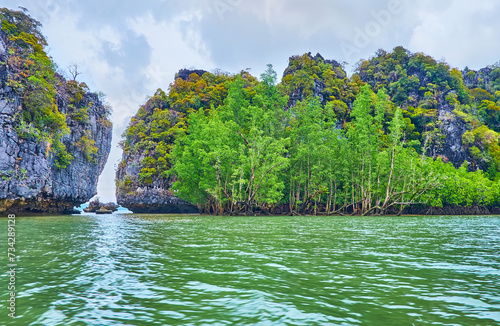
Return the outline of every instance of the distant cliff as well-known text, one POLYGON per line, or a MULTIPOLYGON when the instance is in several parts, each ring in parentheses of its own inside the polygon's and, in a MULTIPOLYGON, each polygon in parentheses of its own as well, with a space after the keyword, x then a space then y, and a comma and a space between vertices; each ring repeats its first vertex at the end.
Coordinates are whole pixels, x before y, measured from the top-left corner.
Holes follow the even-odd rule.
POLYGON ((500 169, 500 157, 498 144, 500 127, 500 65, 493 65, 477 71, 466 69, 461 71, 422 53, 412 53, 402 47, 396 47, 391 53, 380 49, 371 59, 360 62, 355 77, 369 84, 374 89, 385 87, 395 105, 400 106, 407 121, 407 138, 420 141, 422 149, 429 156, 451 162, 457 168, 466 161, 471 172, 480 169, 489 173, 492 180, 500 169))
MULTIPOLYGON (((350 111, 361 86, 366 82, 374 91, 384 87, 395 106, 401 107, 407 123, 405 134, 407 139, 419 141, 418 150, 434 158, 440 157, 446 162, 451 162, 457 168, 466 161, 470 171, 480 170, 489 171, 492 180, 500 169, 500 157, 498 143, 500 127, 500 65, 496 64, 476 71, 467 68, 461 71, 422 53, 412 53, 402 47, 395 47, 392 52, 378 50, 371 59, 360 61, 353 75, 349 79, 340 64, 335 61, 325 59, 319 54, 313 56, 309 53, 301 56, 292 56, 282 78, 282 88, 289 96, 289 107, 294 106, 296 102, 311 96, 319 97, 323 105, 331 105, 334 109, 339 126, 350 120, 350 111)), ((386 119, 391 117, 390 111, 385 114, 386 119)))
POLYGON ((39 30, 40 24, 22 12, 12 11, 4 8, 0 10, 2 29, 0 33, 0 213, 68 213, 74 207, 86 202, 95 195, 98 178, 104 167, 111 147, 112 126, 108 117, 110 113, 97 94, 89 91, 87 86, 74 80, 67 80, 55 71, 51 58, 47 56, 44 50, 46 43, 39 30))
MULTIPOLYGON (((132 118, 121 143, 123 150, 122 160, 118 167, 116 178, 116 195, 118 204, 138 213, 189 213, 198 212, 199 208, 194 206, 183 200, 179 199, 171 188, 177 177, 169 172, 171 165, 171 157, 170 153, 178 133, 186 129, 187 114, 192 111, 222 104, 228 93, 226 81, 234 80, 235 76, 222 73, 212 73, 201 70, 190 70, 182 69, 176 75, 175 81, 170 85, 168 95, 160 89, 143 105, 139 109, 136 115, 132 118)), ((258 80, 245 71, 240 73, 247 85, 255 85, 258 80)))
MULTIPOLYGON (((350 78, 338 62, 324 59, 320 54, 314 56, 308 53, 291 57, 276 91, 287 98, 287 104, 278 104, 283 111, 292 112, 287 133, 295 122, 294 109, 301 102, 307 103, 311 98, 318 98, 324 114, 329 114, 321 121, 330 123, 338 130, 348 134, 353 122, 353 105, 367 84, 374 93, 381 90, 388 95, 389 101, 383 108, 371 107, 371 113, 382 109, 381 122, 378 132, 389 135, 390 124, 395 118, 395 113, 401 108, 401 130, 404 143, 413 148, 414 153, 424 154, 439 162, 450 162, 451 169, 461 167, 457 173, 477 171, 484 179, 479 185, 499 180, 500 164, 500 65, 493 65, 477 71, 466 69, 461 71, 422 53, 413 53, 401 47, 397 47, 391 52, 380 50, 368 60, 361 61, 350 78)), ((120 204, 134 211, 147 212, 182 212, 184 208, 190 211, 193 207, 178 198, 177 194, 188 200, 188 196, 175 192, 172 186, 177 179, 182 180, 172 167, 172 150, 178 135, 186 135, 190 121, 187 117, 189 113, 197 111, 209 117, 212 110, 224 112, 223 107, 229 105, 234 109, 235 123, 245 124, 239 120, 240 111, 249 105, 253 110, 262 103, 262 94, 262 83, 245 71, 235 75, 214 74, 200 70, 180 70, 170 88, 168 94, 160 90, 138 110, 126 131, 122 143, 124 154, 117 173, 117 197, 120 204), (228 88, 235 87, 232 81, 241 77, 243 87, 238 96, 228 99, 228 88)), ((445 197, 432 205, 465 205, 463 202, 445 197)), ((471 200, 466 205, 492 206, 492 201, 471 200)), ((305 212, 312 201, 307 190, 301 206, 305 212)), ((214 208, 197 204, 200 211, 215 212, 214 208)), ((206 172, 202 169, 190 168, 189 173, 195 175, 206 172)), ((212 193, 205 191, 200 197, 213 198, 212 193)), ((193 179, 194 188, 206 186, 193 179)), ((386 136, 382 140, 385 150, 388 146, 386 136)), ((451 193, 456 193, 455 185, 450 185, 451 193)), ((191 162, 185 166, 196 167, 196 162, 191 162)), ((284 199, 293 198, 285 191, 284 199)), ((351 191, 347 186, 344 195, 351 191)), ((241 134, 249 131, 243 128, 241 134)))
POLYGON ((122 160, 118 167, 116 177, 116 195, 118 204, 136 213, 191 213, 198 212, 197 208, 178 198, 170 189, 176 178, 161 171, 167 171, 170 164, 168 159, 170 149, 173 144, 175 131, 183 122, 184 114, 170 108, 165 94, 161 89, 140 108, 138 113, 133 118, 124 135, 125 139, 121 144, 124 150, 122 160))

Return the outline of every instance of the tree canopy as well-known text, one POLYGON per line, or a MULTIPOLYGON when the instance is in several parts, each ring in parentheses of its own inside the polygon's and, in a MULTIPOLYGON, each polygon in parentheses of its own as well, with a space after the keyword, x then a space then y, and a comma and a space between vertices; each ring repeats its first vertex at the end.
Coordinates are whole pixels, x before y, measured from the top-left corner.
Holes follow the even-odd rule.
POLYGON ((139 179, 133 181, 135 187, 146 186, 156 177, 170 178, 174 183, 172 189, 176 195, 198 206, 202 212, 217 214, 285 213, 290 214, 372 214, 401 213, 413 207, 494 207, 498 206, 500 152, 495 113, 499 104, 494 68, 478 72, 460 71, 421 53, 413 54, 400 46, 388 53, 380 49, 373 58, 360 62, 355 74, 349 78, 340 64, 317 55, 293 56, 279 83, 271 66, 257 79, 246 72, 235 75, 185 71, 170 86, 168 95, 160 90, 140 108, 124 135, 123 148, 133 154, 142 156, 139 179), (476 75, 489 77, 481 82, 476 75), (456 156, 447 157, 451 150, 456 156))

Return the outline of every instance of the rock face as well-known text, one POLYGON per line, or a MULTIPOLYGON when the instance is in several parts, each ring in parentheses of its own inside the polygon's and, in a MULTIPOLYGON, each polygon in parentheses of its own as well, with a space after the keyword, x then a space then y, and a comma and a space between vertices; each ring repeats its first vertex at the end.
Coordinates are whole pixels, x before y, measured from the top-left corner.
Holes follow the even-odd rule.
MULTIPOLYGON (((146 102, 132 119, 131 124, 125 133, 126 137, 122 145, 124 149, 121 163, 118 167, 116 177, 116 195, 118 204, 136 213, 195 213, 200 212, 196 207, 177 197, 171 189, 175 178, 164 174, 159 168, 158 164, 170 165, 165 158, 174 141, 173 134, 177 124, 184 115, 170 108, 166 100, 166 94, 159 89, 155 95, 146 102), (164 127, 161 131, 168 134, 158 141, 159 135, 152 137, 153 129, 157 130, 160 123, 164 127), (151 171, 147 176, 145 171, 151 171)), ((194 71, 184 71, 187 78, 194 71)))
MULTIPOLYGON (((135 213, 151 213, 155 214, 184 213, 198 213, 199 211, 196 207, 185 201, 175 196, 170 189, 174 180, 171 178, 162 178, 156 175, 152 180, 151 184, 146 186, 131 187, 129 190, 125 184, 124 187, 117 187, 117 203, 135 213)), ((140 171, 139 165, 143 157, 124 154, 123 158, 128 164, 121 164, 117 171, 117 179, 126 182, 130 182, 130 185, 138 183, 137 178, 140 171)))
POLYGON ((190 75, 194 73, 198 75, 198 76, 202 76, 203 74, 207 72, 207 71, 199 69, 182 69, 176 74, 175 79, 180 78, 184 80, 188 80, 189 76, 190 75))
MULTIPOLYGON (((60 213, 71 212, 73 207, 86 202, 96 194, 96 190, 98 178, 104 167, 111 147, 112 128, 111 123, 107 118, 107 110, 96 94, 88 92, 82 94, 81 104, 88 108, 86 113, 89 117, 85 123, 78 122, 67 116, 66 122, 71 131, 61 139, 67 150, 74 157, 66 168, 57 168, 55 164, 55 158, 49 142, 31 137, 22 137, 18 136, 19 123, 15 116, 21 109, 22 101, 8 85, 7 81, 11 73, 7 65, 0 65, 0 71, 0 214, 15 213, 60 213), (89 161, 89 155, 81 145, 82 137, 91 141, 96 151, 89 161)), ((64 114, 68 113, 68 97, 62 89, 57 89, 56 99, 59 112, 64 114)), ((8 58, 7 46, 0 34, 0 61, 6 62, 8 58)), ((66 82, 61 76, 57 76, 62 84, 66 82)))
POLYGON ((355 77, 369 84, 375 90, 383 87, 393 102, 403 110, 403 114, 413 125, 411 130, 407 129, 409 140, 418 140, 425 148, 427 155, 435 159, 439 157, 446 162, 450 162, 457 168, 466 162, 470 172, 479 169, 484 171, 495 170, 500 166, 496 146, 491 140, 498 137, 500 129, 500 121, 496 112, 499 111, 500 85, 499 81, 500 71, 498 64, 475 71, 467 69, 461 71, 422 53, 412 53, 402 47, 395 47, 391 53, 379 49, 374 57, 360 62, 357 67, 355 77))
MULTIPOLYGON (((303 57, 307 56, 310 61, 314 61, 316 63, 320 62, 331 67, 332 71, 334 71, 336 76, 334 77, 342 79, 347 76, 340 63, 334 60, 324 59, 322 55, 318 53, 313 57, 310 52, 305 55, 301 56, 303 57)), ((311 95, 319 98, 323 106, 327 103, 327 97, 324 93, 326 86, 322 76, 316 76, 313 81, 312 93, 311 95)), ((305 99, 304 88, 302 87, 298 87, 289 94, 289 98, 288 107, 294 107, 296 103, 305 99)), ((283 73, 283 79, 288 75, 293 75, 299 70, 303 69, 302 65, 296 66, 291 63, 302 57, 296 55, 289 58, 290 63, 283 73)))
POLYGON ((446 116, 442 114, 438 117, 442 123, 441 126, 442 133, 445 137, 444 143, 442 147, 439 151, 434 152, 433 155, 435 157, 441 154, 454 164, 455 167, 459 167, 464 161, 470 161, 471 159, 464 149, 462 143, 462 136, 467 130, 465 123, 459 119, 455 116, 450 114, 446 116))

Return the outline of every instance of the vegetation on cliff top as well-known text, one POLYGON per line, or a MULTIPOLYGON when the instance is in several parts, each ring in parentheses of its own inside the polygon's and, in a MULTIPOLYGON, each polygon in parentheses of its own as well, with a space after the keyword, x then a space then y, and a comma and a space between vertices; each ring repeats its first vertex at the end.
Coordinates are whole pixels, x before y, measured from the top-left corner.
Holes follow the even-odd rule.
MULTIPOLYGON (((385 88, 394 103, 402 108, 404 117, 409 121, 407 133, 409 139, 416 139, 428 145, 426 154, 432 156, 442 152, 443 143, 446 137, 443 132, 443 124, 449 121, 457 120, 463 124, 467 130, 463 135, 461 144, 471 166, 471 170, 481 169, 488 172, 489 178, 494 179, 500 168, 500 149, 498 145, 500 126, 500 65, 494 65, 477 72, 467 69, 462 72, 455 68, 450 68, 446 63, 436 61, 431 57, 421 53, 413 54, 401 47, 397 47, 390 54, 380 49, 373 58, 360 62, 356 74, 374 89, 385 88)), ((453 162, 458 166, 463 162, 453 162)), ((450 159, 444 156, 445 160, 450 159)))
MULTIPOLYGON (((162 89, 158 89, 153 96, 149 98, 145 104, 140 107, 136 115, 132 118, 120 144, 126 154, 143 156, 138 180, 141 185, 150 185, 154 177, 168 178, 170 169, 172 164, 171 157, 172 146, 177 135, 186 129, 186 114, 202 108, 216 107, 222 104, 228 93, 228 82, 233 81, 237 77, 221 72, 211 73, 201 71, 202 76, 185 70, 186 76, 179 77, 170 85, 168 96, 162 89)), ((248 89, 258 83, 257 79, 246 72, 241 72, 242 79, 248 89)), ((118 190, 129 192, 132 180, 127 179, 118 184, 118 190)))
POLYGON ((252 213, 256 211, 279 213, 346 213, 373 214, 402 211, 409 206, 499 206, 499 152, 496 116, 500 103, 496 65, 472 74, 469 69, 461 72, 420 53, 413 54, 399 46, 390 53, 380 50, 372 59, 360 62, 356 73, 349 79, 338 63, 308 54, 292 57, 280 83, 270 66, 259 81, 245 72, 232 76, 204 72, 177 79, 170 87, 168 95, 160 90, 138 112, 124 135, 123 149, 142 156, 140 177, 129 187, 147 186, 155 178, 173 178, 175 194, 209 213, 252 213), (457 135, 461 148, 446 148, 445 139, 457 135), (467 160, 457 161, 447 153, 460 152, 467 160), (455 126, 455 135, 446 134, 445 123, 455 126))

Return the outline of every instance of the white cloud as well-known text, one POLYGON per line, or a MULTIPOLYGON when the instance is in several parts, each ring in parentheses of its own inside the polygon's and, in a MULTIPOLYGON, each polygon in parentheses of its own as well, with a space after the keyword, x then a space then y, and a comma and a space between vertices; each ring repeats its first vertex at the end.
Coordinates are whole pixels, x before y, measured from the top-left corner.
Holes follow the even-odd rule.
POLYGON ((343 35, 349 27, 348 21, 350 16, 345 11, 353 12, 357 7, 347 6, 345 2, 340 1, 314 0, 307 1, 267 0, 259 0, 255 1, 241 1, 241 3, 234 7, 234 10, 240 12, 252 12, 257 18, 267 24, 271 30, 280 30, 285 29, 294 34, 301 40, 306 40, 318 33, 323 33, 328 30, 337 37, 343 35))
POLYGON ((144 70, 144 86, 152 92, 158 87, 166 88, 173 80, 174 75, 180 68, 191 67, 195 66, 206 69, 212 69, 214 66, 210 58, 210 52, 202 40, 200 35, 194 30, 186 28, 182 30, 182 22, 190 22, 194 17, 190 16, 188 20, 185 15, 179 17, 171 22, 157 22, 151 14, 129 20, 129 27, 136 33, 145 37, 152 50, 151 60, 148 66, 144 70))
POLYGON ((439 59, 444 57, 450 65, 460 68, 467 66, 478 69, 500 60, 500 43, 496 42, 497 32, 500 28, 500 22, 497 18, 500 7, 498 2, 486 0, 472 2, 464 0, 449 2, 445 7, 435 8, 423 3, 417 14, 420 20, 419 24, 415 26, 409 42, 410 47, 415 51, 424 52, 439 59))
POLYGON ((102 41, 106 41, 109 45, 111 50, 115 51, 119 53, 123 54, 123 52, 121 52, 122 48, 122 39, 123 37, 116 29, 111 26, 107 25, 97 31, 97 37, 102 43, 102 41))
MULTIPOLYGON (((128 20, 128 25, 136 34, 144 36, 151 49, 151 58, 149 64, 141 70, 143 75, 127 88, 120 88, 120 73, 109 75, 95 74, 99 80, 106 83, 113 82, 116 86, 112 88, 107 87, 108 98, 113 108, 113 116, 114 128, 112 149, 106 166, 99 181, 98 192, 101 199, 105 201, 114 200, 114 180, 116 166, 120 159, 122 154, 117 145, 121 138, 122 134, 129 122, 130 118, 144 101, 147 95, 151 95, 160 87, 167 91, 168 86, 173 80, 175 74, 180 68, 194 66, 209 69, 215 67, 210 59, 210 53, 196 32, 188 29, 182 30, 181 23, 189 20, 185 15, 170 22, 158 22, 150 14, 128 20)), ((190 17, 191 20, 197 17, 190 17)))

